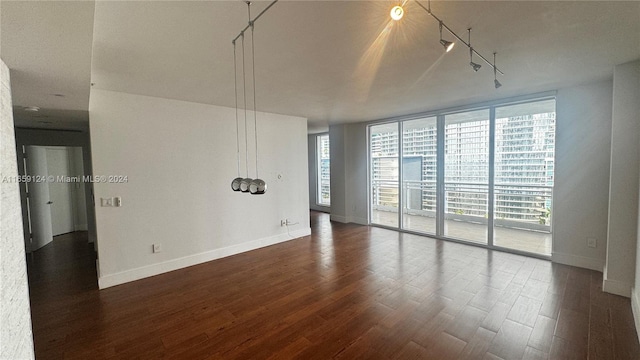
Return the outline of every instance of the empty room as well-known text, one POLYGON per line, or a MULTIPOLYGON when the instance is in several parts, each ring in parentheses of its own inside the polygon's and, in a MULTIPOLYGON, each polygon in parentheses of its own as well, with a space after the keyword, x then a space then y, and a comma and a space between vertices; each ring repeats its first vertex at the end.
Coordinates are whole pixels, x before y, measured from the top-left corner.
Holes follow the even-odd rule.
POLYGON ((4 1, 0 1, 1 161, 0 172, 0 359, 631 359, 640 358, 640 1, 346 1, 297 0, 215 1, 4 1))

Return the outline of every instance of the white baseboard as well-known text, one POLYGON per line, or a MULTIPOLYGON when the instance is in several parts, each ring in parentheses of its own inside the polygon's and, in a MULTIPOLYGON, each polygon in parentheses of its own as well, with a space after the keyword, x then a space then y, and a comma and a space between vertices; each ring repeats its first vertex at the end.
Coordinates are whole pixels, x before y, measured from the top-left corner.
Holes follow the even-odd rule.
POLYGON ((330 215, 330 220, 342 223, 348 223, 348 221, 346 217, 333 214, 330 215))
POLYGON ((354 217, 349 217, 348 220, 349 223, 353 223, 361 225, 365 225, 365 226, 369 225, 368 219, 364 218, 354 217))
POLYGON ((601 272, 603 273, 604 261, 600 259, 591 258, 570 254, 554 252, 552 255, 552 262, 573 266, 589 269, 601 272))
POLYGON ((610 280, 605 278, 603 282, 603 291, 609 293, 622 296, 629 298, 631 297, 631 293, 632 287, 630 283, 614 280, 610 280))
POLYGON ((99 269, 98 271, 99 276, 98 281, 99 288, 102 289, 153 276, 199 264, 218 259, 253 250, 306 236, 311 234, 311 228, 303 228, 305 229, 293 230, 288 234, 286 233, 272 236, 227 247, 187 256, 137 268, 113 274, 101 276, 99 269))
POLYGON ((348 217, 331 214, 330 217, 331 221, 334 221, 342 223, 353 223, 363 225, 369 225, 368 219, 356 217, 348 216, 346 216, 348 217))
POLYGON ((631 301, 632 311, 634 319, 636 331, 638 338, 639 342, 640 340, 640 300, 638 297, 638 292, 640 292, 640 290, 634 287, 632 288, 631 301))

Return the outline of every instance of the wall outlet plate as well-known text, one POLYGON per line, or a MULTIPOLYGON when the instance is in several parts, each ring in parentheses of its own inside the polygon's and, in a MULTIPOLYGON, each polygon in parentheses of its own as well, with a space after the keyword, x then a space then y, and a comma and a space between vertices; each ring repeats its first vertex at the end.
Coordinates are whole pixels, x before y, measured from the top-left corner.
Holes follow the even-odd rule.
POLYGON ((104 207, 113 207, 113 198, 101 198, 101 206, 104 207))
POLYGON ((597 240, 594 238, 587 238, 587 246, 591 248, 596 248, 597 246, 597 240))
POLYGON ((153 244, 153 253, 157 253, 162 252, 162 245, 160 244, 153 244))

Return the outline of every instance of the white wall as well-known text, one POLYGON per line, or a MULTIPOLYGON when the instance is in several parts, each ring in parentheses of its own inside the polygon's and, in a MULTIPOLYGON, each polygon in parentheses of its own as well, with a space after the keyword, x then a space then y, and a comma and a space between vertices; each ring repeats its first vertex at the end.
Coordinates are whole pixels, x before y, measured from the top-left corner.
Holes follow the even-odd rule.
POLYGON ((331 201, 332 205, 331 212, 331 219, 338 222, 349 223, 368 224, 368 187, 367 127, 367 123, 357 123, 353 124, 347 124, 331 125, 329 130, 332 159, 331 160, 331 201))
POLYGON ((603 290, 609 292, 623 296, 630 297, 635 274, 636 254, 636 245, 638 233, 638 165, 640 161, 640 104, 640 61, 619 65, 614 68, 613 87, 612 132, 609 205, 609 221, 606 265, 604 271, 604 277, 603 290))
POLYGON ((318 205, 317 200, 317 174, 318 167, 317 158, 317 143, 316 141, 318 136, 324 134, 309 134, 308 137, 308 162, 309 184, 309 202, 311 210, 320 211, 329 213, 331 210, 331 206, 318 205))
POLYGON ((610 155, 611 136, 612 81, 607 81, 570 88, 559 89, 557 93, 557 114, 555 179, 553 211, 553 261, 602 271, 605 259, 606 247, 610 155), (597 238, 597 248, 587 248, 587 237, 597 238))
MULTIPOLYGON (((0 359, 34 359, 34 353, 27 278, 20 198, 20 192, 18 183, 0 181, 0 335, 0 359)), ((2 60, 0 63, 0 178, 18 176, 12 107, 10 78, 9 69, 2 60)))
MULTIPOLYGON (((268 184, 267 194, 259 196, 233 192, 229 184, 237 175, 235 109, 100 90, 91 90, 90 119, 94 175, 126 175, 129 182, 118 184, 101 183, 95 185, 95 198, 122 196, 122 207, 96 207, 99 265, 99 286, 103 288, 290 239, 286 229, 280 226, 280 220, 286 218, 299 224, 290 226, 291 236, 301 236, 310 234, 307 156, 307 119, 263 113, 258 114, 260 175, 268 184), (162 244, 163 252, 152 253, 153 243, 162 244)), ((254 177, 254 143, 250 140, 249 176, 254 177)), ((253 132, 249 126, 249 139, 253 141, 253 132)))
POLYGON ((346 164, 346 158, 347 150, 345 147, 345 131, 346 125, 332 125, 329 127, 330 149, 331 159, 330 168, 331 176, 330 180, 331 192, 331 220, 344 223, 349 222, 347 217, 346 200, 347 195, 346 190, 347 186, 346 181, 346 176, 348 169, 345 168, 346 164))

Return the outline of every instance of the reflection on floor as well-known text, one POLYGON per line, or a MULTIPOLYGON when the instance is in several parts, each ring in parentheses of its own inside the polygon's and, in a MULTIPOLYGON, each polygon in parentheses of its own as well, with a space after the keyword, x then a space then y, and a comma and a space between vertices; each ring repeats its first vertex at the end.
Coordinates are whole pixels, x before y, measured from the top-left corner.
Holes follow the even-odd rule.
MULTIPOLYGON (((542 232, 500 227, 494 228, 494 244, 503 247, 543 255, 551 255, 551 234, 542 232)), ((487 226, 482 224, 478 224, 454 220, 446 220, 445 223, 444 233, 446 237, 487 244, 487 226)), ((405 215, 404 220, 403 229, 430 234, 435 234, 436 222, 434 218, 415 215, 405 215)), ((397 227, 398 223, 398 215, 396 212, 372 210, 371 222, 374 224, 397 227)))

